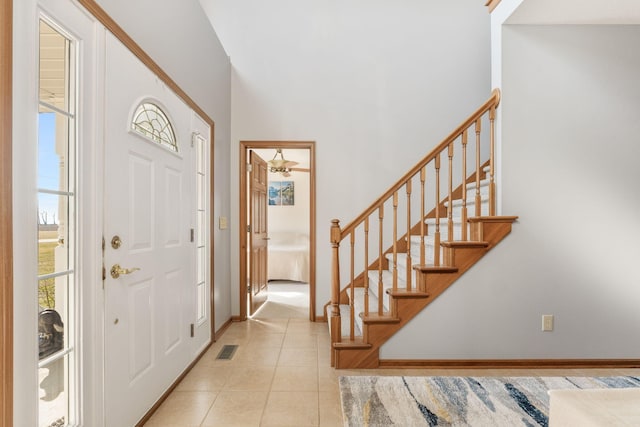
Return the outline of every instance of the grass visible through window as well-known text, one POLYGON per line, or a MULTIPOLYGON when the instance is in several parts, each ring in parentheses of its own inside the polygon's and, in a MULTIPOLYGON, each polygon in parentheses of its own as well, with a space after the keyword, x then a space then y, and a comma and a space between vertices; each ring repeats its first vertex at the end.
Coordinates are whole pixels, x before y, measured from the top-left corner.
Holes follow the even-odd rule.
MULTIPOLYGON (((39 261, 38 272, 39 275, 48 274, 55 271, 55 249, 58 245, 57 241, 58 235, 58 231, 39 231, 39 252, 38 257, 39 261), (52 240, 56 238, 56 241, 52 241, 42 242, 42 240, 52 240)), ((41 308, 55 308, 55 277, 50 279, 40 280, 38 284, 38 301, 41 308)))

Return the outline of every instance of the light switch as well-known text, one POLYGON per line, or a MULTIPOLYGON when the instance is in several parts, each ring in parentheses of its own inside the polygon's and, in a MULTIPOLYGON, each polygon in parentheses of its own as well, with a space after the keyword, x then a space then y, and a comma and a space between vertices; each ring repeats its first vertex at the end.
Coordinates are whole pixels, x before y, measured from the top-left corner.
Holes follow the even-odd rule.
POLYGON ((227 217, 222 216, 220 217, 219 218, 219 229, 224 230, 228 228, 228 224, 227 217))

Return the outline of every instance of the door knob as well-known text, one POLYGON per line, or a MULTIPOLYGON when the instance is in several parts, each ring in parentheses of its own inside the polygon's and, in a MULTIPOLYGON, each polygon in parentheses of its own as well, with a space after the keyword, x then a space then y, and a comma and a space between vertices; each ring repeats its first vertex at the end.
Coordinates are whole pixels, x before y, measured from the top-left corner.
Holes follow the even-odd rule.
POLYGON ((111 242, 111 246, 115 249, 116 249, 120 248, 122 243, 121 238, 117 235, 116 235, 112 238, 111 242))
POLYGON ((141 269, 136 267, 128 269, 127 268, 123 268, 118 264, 114 264, 111 268, 110 273, 112 278, 116 279, 120 277, 120 275, 127 275, 139 270, 141 269))

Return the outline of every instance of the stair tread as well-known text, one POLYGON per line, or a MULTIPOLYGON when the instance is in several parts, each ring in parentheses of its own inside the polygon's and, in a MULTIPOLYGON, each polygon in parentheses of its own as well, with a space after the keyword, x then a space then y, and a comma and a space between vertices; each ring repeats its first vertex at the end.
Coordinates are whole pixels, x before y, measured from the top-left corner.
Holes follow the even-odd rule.
POLYGON ((459 270, 457 267, 447 266, 435 266, 431 264, 429 265, 413 265, 414 270, 420 271, 424 273, 440 273, 444 274, 451 273, 455 273, 459 270))
POLYGON ((470 217, 467 221, 474 223, 482 222, 489 223, 497 223, 514 222, 520 217, 516 216, 480 216, 478 217, 470 217))
POLYGON ((414 290, 399 289, 395 290, 395 291, 391 289, 386 292, 395 298, 428 298, 431 294, 422 291, 414 290))
POLYGON ((362 338, 358 339, 350 340, 346 340, 343 336, 343 340, 340 342, 333 343, 333 348, 340 349, 367 349, 372 347, 372 344, 367 343, 363 342, 362 338))
POLYGON ((389 314, 385 315, 386 314, 380 315, 376 313, 371 313, 367 316, 363 316, 363 322, 366 323, 389 324, 394 323, 398 323, 402 320, 399 318, 390 316, 389 314))
POLYGON ((490 243, 482 241, 445 241, 440 243, 444 247, 455 248, 453 247, 462 248, 471 248, 488 247, 490 243))

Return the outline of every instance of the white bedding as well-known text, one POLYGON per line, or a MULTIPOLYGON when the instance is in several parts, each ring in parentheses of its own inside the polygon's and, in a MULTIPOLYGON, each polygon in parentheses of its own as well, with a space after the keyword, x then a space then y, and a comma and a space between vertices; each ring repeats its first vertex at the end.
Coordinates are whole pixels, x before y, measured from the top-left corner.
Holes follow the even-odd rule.
POLYGON ((270 239, 268 245, 268 280, 287 280, 304 282, 309 283, 309 240, 308 235, 302 233, 288 232, 273 232, 269 234, 270 239))

